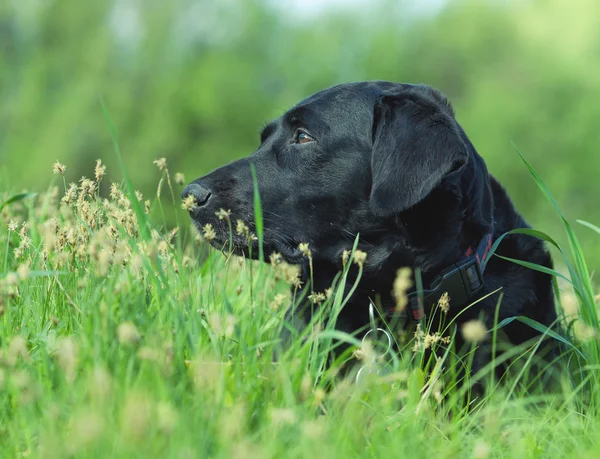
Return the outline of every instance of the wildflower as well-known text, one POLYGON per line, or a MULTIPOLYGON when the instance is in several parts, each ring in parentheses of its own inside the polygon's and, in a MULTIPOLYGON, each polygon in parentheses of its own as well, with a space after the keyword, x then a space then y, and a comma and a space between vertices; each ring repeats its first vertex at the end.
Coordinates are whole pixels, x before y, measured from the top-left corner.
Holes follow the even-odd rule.
POLYGON ((183 201, 182 206, 183 209, 189 212, 191 212, 196 207, 196 203, 194 198, 192 195, 188 195, 183 201))
POLYGON ((163 157, 159 159, 153 161, 154 165, 155 163, 159 169, 159 170, 164 171, 168 168, 167 167, 166 158, 163 157))
POLYGON ((97 182, 101 182, 102 177, 104 177, 106 173, 106 166, 102 164, 100 159, 98 159, 96 163, 95 170, 95 177, 97 182))
POLYGON ((333 294, 333 290, 332 287, 330 287, 325 290, 325 295, 327 299, 330 299, 333 294))
POLYGON ((229 220, 231 214, 231 210, 229 209, 226 211, 222 208, 215 212, 215 214, 219 219, 220 220, 229 220))
POLYGON ((441 296, 438 301, 438 306, 442 311, 443 312, 447 314, 449 312, 450 306, 450 298, 448 294, 448 292, 444 292, 441 296))
POLYGON ((175 176, 175 181, 178 185, 182 186, 185 182, 184 174, 182 173, 176 173, 175 176))
POLYGON ((365 262, 367 257, 366 253, 362 251, 357 249, 354 253, 353 256, 353 262, 358 265, 362 268, 365 262))
POLYGON ((19 225, 19 223, 18 223, 13 220, 12 220, 8 223, 7 227, 9 232, 14 232, 18 229, 19 225))
POLYGON ((472 320, 464 323, 461 329, 464 340, 468 342, 474 343, 478 343, 484 340, 486 336, 487 330, 486 326, 482 321, 478 320, 472 320))
POLYGON ((56 161, 53 165, 53 173, 55 174, 59 174, 63 176, 65 175, 66 167, 66 166, 56 161))
POLYGON ((216 237, 216 233, 213 227, 210 223, 207 223, 203 228, 202 234, 205 239, 210 242, 210 241, 215 239, 216 237))
POLYGON ((411 274, 412 272, 410 268, 406 267, 397 270, 397 274, 393 286, 393 293, 396 300, 396 305, 399 310, 403 310, 408 304, 408 299, 406 293, 409 288, 413 285, 411 278, 411 274))
POLYGON ((311 258, 312 255, 308 243, 300 243, 298 247, 298 248, 302 254, 308 258, 311 258))
POLYGON ((141 336, 134 324, 130 322, 124 322, 119 325, 117 329, 117 333, 118 341, 122 344, 128 345, 133 344, 140 340, 141 336))

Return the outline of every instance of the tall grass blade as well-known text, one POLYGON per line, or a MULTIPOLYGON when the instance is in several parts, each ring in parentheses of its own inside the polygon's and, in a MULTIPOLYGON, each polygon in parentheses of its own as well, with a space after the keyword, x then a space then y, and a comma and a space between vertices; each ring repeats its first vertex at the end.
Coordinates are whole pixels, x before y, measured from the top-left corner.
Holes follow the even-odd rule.
POLYGON ((13 196, 9 198, 1 204, 0 205, 0 211, 6 206, 23 200, 26 199, 34 198, 39 193, 34 193, 28 192, 26 193, 21 193, 13 196))

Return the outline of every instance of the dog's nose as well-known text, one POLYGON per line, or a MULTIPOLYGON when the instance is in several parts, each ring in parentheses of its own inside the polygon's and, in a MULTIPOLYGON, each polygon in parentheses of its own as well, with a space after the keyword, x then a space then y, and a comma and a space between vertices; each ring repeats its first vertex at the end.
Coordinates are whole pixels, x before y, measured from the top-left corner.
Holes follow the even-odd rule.
POLYGON ((182 199, 185 200, 188 196, 192 196, 194 199, 195 205, 199 207, 204 206, 208 201, 211 196, 210 190, 204 187, 197 183, 191 183, 185 187, 181 195, 182 199))

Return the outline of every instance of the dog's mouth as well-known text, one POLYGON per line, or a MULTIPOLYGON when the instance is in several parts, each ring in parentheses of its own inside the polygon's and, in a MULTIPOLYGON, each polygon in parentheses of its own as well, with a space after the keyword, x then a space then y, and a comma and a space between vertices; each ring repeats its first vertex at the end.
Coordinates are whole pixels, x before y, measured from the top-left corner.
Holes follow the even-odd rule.
MULTIPOLYGON (((238 223, 223 221, 219 221, 208 223, 204 223, 192 217, 195 227, 205 241, 207 242, 214 248, 225 253, 229 253, 254 259, 259 259, 259 240, 246 223, 238 223)), ((268 232, 263 241, 263 245, 265 260, 268 262, 271 255, 278 254, 289 264, 300 264, 304 257, 303 253, 294 241, 281 238, 269 238, 268 232)))

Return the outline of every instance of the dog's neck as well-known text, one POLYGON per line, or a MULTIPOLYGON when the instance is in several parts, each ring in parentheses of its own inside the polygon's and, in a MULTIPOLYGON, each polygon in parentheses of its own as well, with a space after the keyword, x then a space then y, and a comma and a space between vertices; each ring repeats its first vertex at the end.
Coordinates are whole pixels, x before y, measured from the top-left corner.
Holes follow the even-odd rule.
MULTIPOLYGON (((490 227, 484 222, 475 221, 469 218, 459 197, 440 188, 415 208, 382 222, 370 231, 361 232, 357 248, 367 254, 358 286, 345 309, 353 310, 355 315, 362 316, 362 310, 367 311, 369 302, 374 301, 385 307, 393 305, 395 301, 392 293, 394 281, 399 268, 406 267, 419 271, 423 286, 427 287, 447 267, 461 260, 468 248, 476 244, 490 231, 490 227), (448 230, 454 228, 454 233, 448 230)), ((315 292, 324 292, 331 287, 336 277, 343 269, 341 253, 349 247, 333 243, 328 245, 327 253, 314 252, 311 277, 308 261, 302 269, 302 282, 308 286, 312 277, 314 284, 308 287, 315 292)), ((355 283, 359 272, 358 266, 351 266, 344 287, 347 294, 355 283)))

